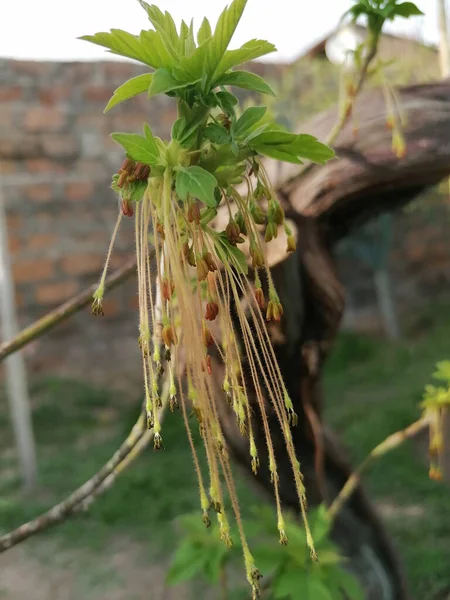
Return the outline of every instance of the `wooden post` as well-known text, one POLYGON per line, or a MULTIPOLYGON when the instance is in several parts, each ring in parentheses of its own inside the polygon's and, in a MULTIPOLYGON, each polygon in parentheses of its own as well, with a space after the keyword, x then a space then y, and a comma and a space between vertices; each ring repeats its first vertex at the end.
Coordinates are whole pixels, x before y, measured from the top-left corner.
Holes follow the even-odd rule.
MULTIPOLYGON (((37 480, 37 468, 35 444, 28 393, 25 362, 21 353, 17 352, 5 360, 6 372, 6 386, 12 421, 25 492, 29 492, 35 487, 37 480)), ((0 321, 2 338, 6 341, 12 339, 18 332, 17 320, 15 308, 13 280, 12 279, 8 251, 8 243, 3 192, 0 184, 0 321)))
POLYGON ((448 28, 446 4, 446 0, 438 0, 438 18, 439 40, 439 50, 441 74, 444 79, 450 75, 450 46, 448 28))

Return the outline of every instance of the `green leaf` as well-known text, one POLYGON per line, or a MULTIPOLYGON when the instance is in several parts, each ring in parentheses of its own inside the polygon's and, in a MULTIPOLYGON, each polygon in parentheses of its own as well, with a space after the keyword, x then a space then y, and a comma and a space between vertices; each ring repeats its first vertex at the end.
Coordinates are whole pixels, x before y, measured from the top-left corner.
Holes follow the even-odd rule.
POLYGON ((211 26, 206 16, 203 20, 197 35, 197 39, 198 45, 202 45, 203 44, 209 39, 212 37, 212 33, 211 26))
POLYGON ((292 598, 302 598, 302 600, 309 600, 308 589, 308 573, 297 568, 293 570, 284 570, 275 577, 272 583, 272 591, 275 599, 286 600, 292 598))
POLYGON ((187 86, 188 85, 195 83, 195 81, 188 80, 180 81, 174 78, 172 74, 167 69, 159 69, 153 74, 153 78, 148 93, 149 98, 159 94, 166 94, 173 91, 187 86))
POLYGON ((211 123, 205 128, 204 132, 204 136, 212 142, 219 144, 223 144, 229 142, 230 138, 228 131, 224 127, 220 125, 215 123, 211 123))
POLYGON ((215 93, 215 96, 219 106, 221 107, 223 111, 229 115, 234 114, 234 108, 238 103, 238 99, 234 95, 229 92, 225 91, 222 91, 215 93))
POLYGON ((211 39, 211 43, 208 49, 207 65, 209 80, 213 80, 224 71, 218 71, 218 67, 226 51, 244 11, 248 0, 233 0, 230 6, 225 8, 219 18, 213 35, 211 39))
POLYGON ((246 109, 238 120, 234 128, 234 132, 236 136, 241 136, 246 133, 261 120, 264 116, 267 110, 265 106, 257 106, 246 109))
POLYGON ((323 503, 315 509, 311 524, 311 534, 315 543, 318 544, 328 535, 331 527, 331 520, 328 515, 327 508, 323 503))
POLYGON ((127 32, 117 29, 111 29, 111 32, 100 32, 93 35, 86 35, 78 38, 109 49, 111 53, 137 60, 154 68, 158 68, 157 62, 151 54, 140 38, 127 32))
POLYGON ((257 152, 264 155, 298 164, 302 162, 299 157, 304 158, 316 163, 323 164, 335 156, 334 150, 318 141, 315 137, 305 134, 297 135, 281 131, 266 131, 249 141, 249 146, 257 152))
POLYGON ((412 16, 420 16, 424 14, 414 3, 410 2, 404 2, 395 6, 394 11, 395 16, 399 16, 404 18, 408 18, 412 16))
POLYGON ((238 273, 246 275, 248 274, 248 266, 245 255, 241 250, 236 247, 231 245, 225 235, 226 234, 222 234, 217 237, 215 245, 216 252, 220 260, 225 264, 232 266, 238 273))
POLYGON ((175 557, 169 570, 166 577, 166 582, 172 586, 191 579, 202 572, 209 555, 209 550, 208 546, 194 545, 190 541, 186 541, 181 544, 176 552, 175 557))
POLYGON ((437 363, 436 367, 437 367, 436 371, 433 373, 433 377, 439 380, 446 381, 450 383, 450 361, 446 360, 448 361, 442 361, 437 363))
POLYGON ((217 73, 220 74, 224 73, 237 66, 276 51, 276 47, 272 44, 264 40, 253 39, 243 45, 240 49, 226 51, 217 69, 217 73))
POLYGON ((333 572, 333 576, 330 582, 330 586, 337 587, 343 591, 344 591, 349 600, 365 600, 365 594, 361 585, 355 576, 342 569, 337 569, 333 572))
POLYGON ((253 549, 252 553, 255 559, 255 563, 264 575, 267 575, 273 571, 283 566, 286 562, 288 558, 288 555, 285 548, 279 544, 274 544, 272 539, 268 542, 259 544, 253 549))
POLYGON ((176 191, 178 195, 182 200, 186 200, 187 196, 189 195, 200 200, 210 207, 216 207, 216 201, 214 195, 214 191, 217 185, 217 181, 213 174, 198 166, 192 166, 187 168, 182 168, 178 171, 176 179, 176 191))
POLYGON ((152 80, 153 74, 143 74, 129 80, 114 91, 113 96, 109 101, 104 110, 105 113, 118 104, 148 90, 152 80))
POLYGON ((219 86, 228 85, 275 96, 275 93, 270 86, 266 83, 264 79, 257 75, 246 71, 235 71, 222 75, 214 84, 214 86, 219 86))
POLYGON ((142 43, 146 58, 152 61, 152 65, 155 69, 162 68, 171 69, 176 62, 169 50, 160 33, 152 30, 148 30, 144 31, 141 31, 139 38, 142 43))
POLYGON ((137 202, 141 201, 143 197, 148 184, 147 181, 136 181, 128 185, 128 194, 131 201, 137 202))
MULTIPOLYGON (((124 147, 127 155, 130 159, 141 162, 145 164, 152 165, 156 164, 159 155, 159 151, 156 143, 153 137, 141 136, 137 134, 121 133, 112 133, 111 137, 124 147)), ((150 131, 147 124, 148 131, 150 131)))
POLYGON ((307 583, 308 593, 307 599, 312 600, 333 600, 332 595, 330 591, 327 586, 323 582, 316 578, 310 576, 307 583))
POLYGON ((138 0, 147 13, 149 19, 157 32, 159 32, 168 50, 173 58, 177 59, 179 55, 177 51, 179 46, 179 38, 174 20, 168 12, 163 13, 156 5, 149 5, 142 0, 138 0))

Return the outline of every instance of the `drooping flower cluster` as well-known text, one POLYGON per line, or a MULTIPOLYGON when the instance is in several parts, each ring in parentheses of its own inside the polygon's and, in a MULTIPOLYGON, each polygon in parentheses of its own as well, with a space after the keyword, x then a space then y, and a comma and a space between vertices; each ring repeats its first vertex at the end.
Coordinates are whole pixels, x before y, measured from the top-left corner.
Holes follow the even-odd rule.
MULTIPOLYGON (((247 442, 252 469, 256 473, 260 462, 253 428, 264 430, 276 505, 280 542, 288 543, 279 495, 277 464, 269 427, 268 412, 276 414, 283 433, 311 549, 313 545, 307 522, 305 492, 290 427, 298 420, 277 363, 266 325, 267 321, 280 322, 284 313, 267 264, 265 245, 278 237, 281 227, 287 236, 287 252, 295 252, 295 239, 259 156, 263 155, 300 164, 300 156, 321 163, 333 158, 333 152, 311 136, 291 134, 267 119, 265 107, 251 107, 238 116, 237 99, 223 86, 232 85, 271 94, 270 87, 257 75, 232 69, 237 65, 273 50, 273 45, 256 39, 237 50, 226 50, 247 1, 236 0, 223 12, 213 33, 207 19, 201 25, 196 44, 192 28, 183 23, 178 34, 171 16, 141 1, 155 29, 142 32, 139 38, 118 30, 86 37, 91 41, 150 65, 156 71, 131 80, 116 91, 108 107, 145 90, 151 96, 161 92, 176 98, 179 116, 167 142, 153 136, 149 126, 144 125, 144 135, 116 133, 111 136, 124 147, 127 157, 111 183, 119 198, 119 215, 108 255, 107 264, 122 216, 135 219, 139 306, 139 341, 145 385, 147 423, 154 431, 154 449, 162 448, 162 430, 158 414, 162 404, 160 376, 169 378, 169 408, 181 407, 197 473, 203 519, 208 525, 212 509, 216 514, 224 543, 231 544, 224 494, 227 490, 241 538, 248 579, 257 595, 259 575, 246 542, 221 420, 222 402, 228 403, 247 442), (198 424, 208 464, 207 476, 201 471, 188 417, 191 409, 198 424), (226 225, 219 229, 214 221, 221 210, 227 214, 226 225), (224 393, 217 392, 218 376, 224 393)), ((101 314, 107 263, 94 300, 93 313, 101 314)))

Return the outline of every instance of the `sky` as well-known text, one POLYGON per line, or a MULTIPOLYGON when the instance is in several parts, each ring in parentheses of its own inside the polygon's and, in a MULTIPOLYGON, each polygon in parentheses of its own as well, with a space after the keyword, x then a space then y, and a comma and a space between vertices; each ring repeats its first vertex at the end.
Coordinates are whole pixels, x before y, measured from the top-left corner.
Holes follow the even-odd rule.
MULTIPOLYGON (((0 57, 42 60, 81 60, 116 59, 99 47, 76 39, 79 36, 117 28, 136 33, 149 27, 146 15, 136 0, 31 0, 4 0, 0 25, 0 57)), ((278 53, 265 58, 274 61, 288 61, 295 58, 334 28, 341 15, 353 4, 352 0, 248 0, 248 5, 231 45, 237 46, 253 38, 266 39, 277 45, 278 53)), ((214 23, 228 0, 153 0, 161 9, 170 11, 177 23, 184 19, 188 21, 193 17, 198 29, 204 15, 214 23)), ((387 30, 396 33, 412 35, 430 43, 437 43, 437 0, 415 0, 426 16, 392 24, 387 30)))

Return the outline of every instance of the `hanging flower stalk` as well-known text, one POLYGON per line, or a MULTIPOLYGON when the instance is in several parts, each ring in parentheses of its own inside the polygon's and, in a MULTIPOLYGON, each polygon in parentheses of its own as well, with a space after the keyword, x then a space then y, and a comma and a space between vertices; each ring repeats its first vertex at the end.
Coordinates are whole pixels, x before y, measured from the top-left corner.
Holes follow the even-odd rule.
MULTIPOLYGON (((278 489, 277 464, 268 423, 268 412, 276 414, 283 432, 311 551, 315 551, 307 523, 305 490, 290 431, 297 418, 287 391, 266 329, 266 321, 280 322, 284 313, 267 264, 265 248, 283 228, 287 236, 287 252, 295 251, 295 240, 259 157, 265 156, 301 165, 301 158, 322 164, 334 156, 333 151, 310 135, 295 135, 267 119, 265 106, 250 107, 238 117, 238 99, 227 89, 228 85, 266 94, 274 93, 265 81, 255 74, 234 69, 241 64, 275 51, 273 44, 256 39, 235 50, 227 49, 247 2, 235 0, 222 13, 213 32, 206 18, 195 37, 192 24, 182 23, 179 32, 171 16, 140 0, 153 27, 135 36, 120 30, 83 37, 116 53, 142 62, 153 71, 133 78, 117 89, 105 110, 140 93, 169 95, 177 104, 178 114, 168 142, 155 137, 147 123, 142 134, 113 133, 112 138, 124 147, 126 158, 111 185, 119 197, 119 214, 111 248, 122 216, 135 218, 139 303, 139 343, 141 347, 148 427, 153 427, 155 449, 162 447, 162 434, 157 412, 161 404, 158 377, 165 370, 170 382, 170 408, 180 404, 194 458, 204 522, 209 525, 211 508, 216 514, 224 543, 231 543, 223 496, 226 488, 240 533, 247 576, 257 597, 259 574, 245 539, 227 448, 219 416, 219 402, 229 402, 241 431, 248 439, 249 455, 254 473, 258 469, 259 459, 253 432, 256 423, 264 429, 276 503, 280 542, 288 543, 278 489), (208 464, 207 480, 201 470, 191 435, 188 413, 192 410, 199 425, 208 464), (212 379, 213 355, 224 364, 223 397, 218 396, 212 379), (219 209, 227 211, 228 223, 222 232, 213 225, 219 209), (254 272, 251 289, 246 254, 238 247, 244 243, 254 272), (268 298, 264 297, 262 280, 267 280, 268 298), (150 247, 155 248, 155 262, 150 261, 150 247), (231 315, 232 305, 237 313, 237 326, 231 315), (257 402, 250 406, 250 388, 257 402), (176 367, 183 359, 183 373, 176 367), (246 312, 240 300, 245 299, 246 312)), ((102 315, 103 277, 94 298, 93 312, 102 315)))

